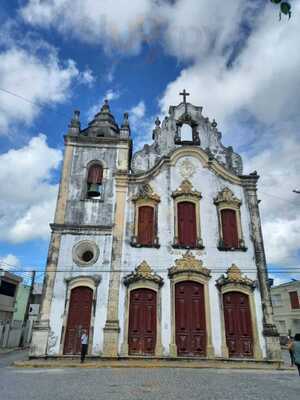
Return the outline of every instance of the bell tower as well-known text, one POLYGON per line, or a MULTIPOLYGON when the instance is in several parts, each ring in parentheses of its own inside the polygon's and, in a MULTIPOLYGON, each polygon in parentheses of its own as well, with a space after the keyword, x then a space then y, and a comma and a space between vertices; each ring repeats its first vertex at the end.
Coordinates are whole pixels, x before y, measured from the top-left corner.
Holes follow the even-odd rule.
MULTIPOLYGON (((44 356, 51 346, 55 346, 62 354, 67 326, 66 320, 57 321, 61 326, 61 337, 53 337, 52 317, 55 309, 53 293, 57 293, 59 285, 68 287, 69 282, 82 276, 95 281, 107 280, 108 289, 107 294, 108 310, 107 321, 103 320, 104 338, 104 345, 107 354, 114 353, 115 349, 112 339, 118 340, 118 319, 116 311, 118 293, 114 290, 118 280, 117 274, 112 273, 112 269, 117 269, 121 259, 121 250, 117 247, 123 233, 125 202, 127 190, 127 182, 132 144, 127 112, 122 124, 119 128, 111 111, 107 99, 104 104, 85 129, 81 129, 80 112, 75 111, 65 138, 65 150, 58 196, 54 221, 51 225, 51 238, 48 255, 44 286, 43 300, 39 319, 34 327, 32 344, 30 352, 30 356, 44 356), (104 270, 108 270, 104 275, 100 272, 104 270)), ((89 335, 93 334, 93 325, 89 335)), ((68 313, 64 308, 63 313, 68 313)))

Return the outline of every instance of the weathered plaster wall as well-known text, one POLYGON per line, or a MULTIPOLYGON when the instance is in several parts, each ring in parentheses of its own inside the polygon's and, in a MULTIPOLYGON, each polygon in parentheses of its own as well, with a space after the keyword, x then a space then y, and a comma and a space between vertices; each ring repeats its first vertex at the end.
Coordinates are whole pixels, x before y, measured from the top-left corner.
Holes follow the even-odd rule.
POLYGON ((71 172, 69 190, 65 220, 65 224, 92 225, 111 225, 113 221, 114 193, 114 186, 113 173, 116 169, 117 165, 117 148, 106 145, 97 146, 87 145, 77 145, 74 149, 71 172), (100 161, 104 167, 103 176, 103 189, 104 187, 103 201, 99 201, 90 199, 86 199, 86 181, 88 166, 90 162, 95 160, 100 161))
POLYGON ((52 339, 52 347, 48 349, 48 354, 59 354, 63 322, 68 310, 65 309, 66 304, 67 284, 66 280, 80 276, 96 276, 101 278, 98 288, 96 302, 96 309, 94 325, 93 350, 94 355, 102 351, 103 339, 103 329, 106 319, 106 310, 108 297, 109 277, 109 272, 101 272, 110 270, 111 256, 111 235, 98 235, 92 238, 99 248, 99 257, 94 265, 87 267, 80 267, 72 260, 72 250, 74 245, 80 241, 92 239, 90 235, 62 235, 61 245, 54 288, 54 294, 51 307, 50 324, 52 339))
MULTIPOLYGON (((130 184, 129 189, 127 213, 126 236, 124 247, 123 266, 124 270, 132 270, 144 260, 160 275, 164 278, 164 284, 161 289, 162 299, 162 342, 165 354, 168 354, 171 336, 170 283, 167 274, 167 269, 174 265, 174 261, 182 256, 187 250, 173 249, 171 245, 174 237, 174 208, 171 193, 177 189, 185 178, 181 165, 183 160, 189 160, 194 166, 194 173, 188 178, 193 185, 193 189, 201 192, 202 196, 200 203, 200 213, 201 235, 203 240, 204 250, 193 250, 192 253, 203 261, 204 265, 212 270, 212 276, 209 282, 209 292, 212 321, 212 338, 216 356, 221 356, 221 337, 219 293, 215 285, 217 279, 234 263, 251 279, 256 280, 257 278, 253 246, 250 236, 249 226, 250 222, 249 213, 245 201, 243 188, 236 184, 231 183, 204 167, 198 158, 185 156, 178 159, 174 167, 164 165, 158 175, 147 180, 156 194, 160 196, 161 200, 158 206, 158 234, 160 245, 160 249, 150 248, 135 248, 130 245, 130 241, 133 234, 134 220, 134 205, 130 198, 137 192, 137 184, 130 184), (241 225, 247 251, 219 251, 217 248, 219 237, 217 210, 213 200, 221 190, 228 187, 241 202, 241 225)), ((255 299, 260 345, 265 355, 264 341, 261 334, 262 330, 262 318, 261 303, 259 291, 255 288, 255 299)), ((121 282, 120 295, 120 323, 121 327, 120 346, 122 342, 124 331, 124 311, 125 288, 121 282)))

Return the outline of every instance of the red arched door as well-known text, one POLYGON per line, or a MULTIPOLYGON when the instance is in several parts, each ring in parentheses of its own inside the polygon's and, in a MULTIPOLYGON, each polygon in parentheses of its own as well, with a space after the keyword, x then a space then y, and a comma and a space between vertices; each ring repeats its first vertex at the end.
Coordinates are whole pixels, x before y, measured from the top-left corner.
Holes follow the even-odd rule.
POLYGON ((175 285, 175 307, 176 341, 178 355, 183 356, 206 356, 206 320, 205 315, 204 292, 203 285, 192 281, 184 281, 175 285))
POLYGON ((137 289, 130 292, 129 321, 129 330, 128 334, 129 354, 133 355, 137 354, 142 355, 152 355, 155 353, 156 337, 156 309, 157 305, 156 300, 156 292, 149 289, 137 289))
POLYGON ((67 325, 65 337, 64 350, 64 354, 79 354, 81 350, 81 341, 80 343, 81 330, 84 329, 89 333, 90 326, 92 305, 93 293, 92 289, 87 287, 81 286, 74 288, 71 292, 69 309, 67 325))
POLYGON ((249 298, 247 295, 240 292, 229 292, 223 295, 224 316, 225 322, 226 341, 230 357, 249 357, 253 356, 253 341, 251 317, 249 298))

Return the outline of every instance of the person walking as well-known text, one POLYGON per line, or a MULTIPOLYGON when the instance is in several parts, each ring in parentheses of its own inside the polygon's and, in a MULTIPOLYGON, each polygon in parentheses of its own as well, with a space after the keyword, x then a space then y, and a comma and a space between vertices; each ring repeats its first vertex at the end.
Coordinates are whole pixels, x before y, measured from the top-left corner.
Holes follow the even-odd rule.
POLYGON ((290 356, 291 363, 291 367, 293 367, 295 363, 294 357, 293 344, 293 340, 291 336, 288 336, 288 340, 287 345, 290 356))
POLYGON ((88 344, 88 337, 87 333, 85 329, 83 329, 82 332, 81 339, 80 337, 81 343, 81 363, 84 363, 85 357, 87 352, 88 344))
POLYGON ((300 333, 296 333, 294 337, 293 349, 294 359, 295 365, 296 365, 298 369, 299 375, 300 377, 300 333))

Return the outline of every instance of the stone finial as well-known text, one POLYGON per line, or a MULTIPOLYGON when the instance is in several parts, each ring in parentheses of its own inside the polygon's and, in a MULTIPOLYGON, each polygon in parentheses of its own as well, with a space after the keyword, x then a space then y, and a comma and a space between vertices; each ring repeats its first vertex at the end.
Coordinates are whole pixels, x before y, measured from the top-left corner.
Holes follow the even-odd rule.
POLYGON ((121 128, 126 129, 130 129, 129 120, 129 116, 128 112, 125 112, 123 116, 123 121, 121 127, 121 128))
POLYGON ((216 128, 217 126, 217 121, 216 123, 215 119, 213 119, 212 124, 211 124, 213 128, 216 128))
POLYGON ((73 116, 71 119, 69 126, 68 134, 71 135, 78 135, 80 132, 80 126, 81 128, 80 121, 80 111, 78 110, 74 110, 73 116))
POLYGON ((159 118, 157 117, 155 121, 155 124, 157 128, 160 126, 161 122, 159 118))

